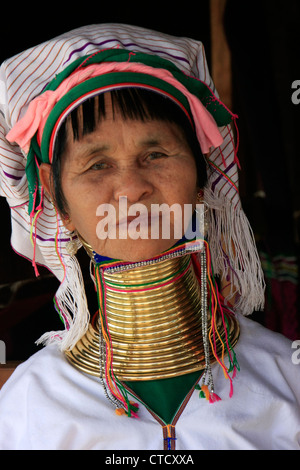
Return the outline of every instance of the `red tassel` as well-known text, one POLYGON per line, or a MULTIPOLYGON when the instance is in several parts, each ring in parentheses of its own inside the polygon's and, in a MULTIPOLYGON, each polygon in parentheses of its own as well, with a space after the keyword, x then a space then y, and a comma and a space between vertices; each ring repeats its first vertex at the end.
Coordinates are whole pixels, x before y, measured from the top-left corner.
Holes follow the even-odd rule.
POLYGON ((202 385, 201 387, 201 391, 203 392, 206 399, 207 401, 208 399, 209 403, 214 403, 221 400, 221 399, 218 395, 213 392, 210 392, 208 386, 206 385, 202 385))
POLYGON ((221 401, 221 399, 218 395, 213 392, 211 392, 210 395, 209 399, 209 403, 214 403, 218 401, 221 401))

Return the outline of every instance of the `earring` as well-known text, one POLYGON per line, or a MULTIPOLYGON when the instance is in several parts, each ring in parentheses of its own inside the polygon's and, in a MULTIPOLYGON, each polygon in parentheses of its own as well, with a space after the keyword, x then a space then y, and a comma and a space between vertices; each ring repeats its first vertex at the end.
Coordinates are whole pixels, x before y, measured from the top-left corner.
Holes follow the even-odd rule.
POLYGON ((77 252, 80 247, 80 242, 76 231, 72 231, 74 232, 70 232, 69 235, 70 240, 68 241, 66 245, 66 249, 68 253, 70 256, 74 256, 77 252))
POLYGON ((198 190, 197 197, 197 203, 199 203, 203 202, 204 191, 202 190, 198 190))

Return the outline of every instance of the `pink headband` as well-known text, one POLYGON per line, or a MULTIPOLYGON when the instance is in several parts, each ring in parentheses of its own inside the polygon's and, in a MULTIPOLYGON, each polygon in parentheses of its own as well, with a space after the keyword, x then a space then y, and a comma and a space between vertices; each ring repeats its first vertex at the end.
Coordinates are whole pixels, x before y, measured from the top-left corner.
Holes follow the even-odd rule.
POLYGON ((147 74, 159 78, 172 85, 185 95, 188 100, 194 119, 196 128, 196 132, 203 154, 207 154, 212 147, 218 147, 223 143, 223 138, 214 119, 198 98, 191 93, 167 70, 156 68, 137 63, 131 63, 108 62, 100 64, 94 64, 75 71, 66 79, 61 84, 56 90, 52 91, 48 90, 31 101, 25 115, 15 125, 9 132, 6 137, 9 142, 16 142, 22 148, 25 153, 28 153, 31 139, 38 130, 38 141, 41 142, 44 126, 51 111, 57 102, 70 90, 77 85, 91 78, 104 74, 116 72, 124 72, 128 71, 147 74))

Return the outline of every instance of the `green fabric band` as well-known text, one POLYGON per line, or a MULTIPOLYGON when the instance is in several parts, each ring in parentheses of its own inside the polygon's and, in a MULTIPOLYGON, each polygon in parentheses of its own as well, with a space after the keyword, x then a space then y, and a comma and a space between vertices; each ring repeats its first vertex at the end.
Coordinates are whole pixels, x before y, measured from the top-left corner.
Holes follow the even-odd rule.
POLYGON ((188 394, 199 380, 203 372, 204 371, 198 371, 172 378, 156 380, 140 381, 136 381, 124 382, 142 401, 148 408, 162 419, 166 425, 171 424, 177 412, 188 394))

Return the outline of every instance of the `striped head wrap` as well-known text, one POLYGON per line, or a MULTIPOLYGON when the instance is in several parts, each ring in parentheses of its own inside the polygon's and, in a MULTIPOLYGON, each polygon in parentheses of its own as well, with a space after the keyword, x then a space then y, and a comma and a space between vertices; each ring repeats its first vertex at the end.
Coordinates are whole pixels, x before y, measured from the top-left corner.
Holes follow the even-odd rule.
POLYGON ((246 314, 262 307, 264 298, 262 273, 251 229, 242 208, 238 192, 238 163, 231 124, 236 118, 218 98, 208 71, 202 43, 191 39, 173 37, 141 28, 125 25, 105 24, 85 27, 70 32, 21 53, 3 63, 0 72, 0 129, 1 195, 6 197, 11 208, 12 224, 12 246, 20 254, 38 264, 48 267, 62 283, 56 295, 56 304, 65 321, 66 331, 48 333, 43 339, 48 341, 59 341, 63 350, 72 347, 87 329, 89 315, 79 265, 75 257, 68 254, 66 246, 69 241, 69 236, 56 209, 44 194, 39 182, 38 169, 41 162, 51 162, 54 142, 60 124, 71 111, 89 97, 116 88, 135 86, 150 89, 168 96, 180 106, 194 124, 197 137, 207 161, 208 181, 204 196, 209 208, 209 227, 208 240, 210 244, 214 272, 236 286, 239 294, 235 307, 246 314))

